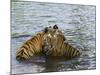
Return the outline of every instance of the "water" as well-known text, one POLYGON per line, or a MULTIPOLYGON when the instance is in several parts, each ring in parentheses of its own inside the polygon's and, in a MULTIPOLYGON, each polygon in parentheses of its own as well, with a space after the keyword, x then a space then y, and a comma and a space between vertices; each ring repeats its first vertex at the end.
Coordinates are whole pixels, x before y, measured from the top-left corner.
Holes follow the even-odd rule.
POLYGON ((48 72, 63 71, 80 70, 95 69, 96 67, 96 58, 95 53, 96 55, 95 44, 95 13, 95 6, 81 5, 80 5, 60 4, 35 2, 12 2, 11 15, 12 20, 11 21, 11 28, 12 32, 11 33, 12 37, 11 52, 11 68, 12 68, 11 72, 12 74, 27 73, 33 73, 48 72), (33 36, 38 32, 42 30, 43 30, 43 28, 47 26, 51 26, 55 25, 56 23, 60 29, 64 34, 67 40, 65 41, 67 41, 75 47, 81 50, 82 54, 79 58, 71 59, 73 60, 68 60, 56 58, 50 58, 46 59, 45 57, 37 57, 33 59, 28 62, 20 62, 16 61, 15 57, 17 49, 21 46, 22 43, 29 39, 33 36))

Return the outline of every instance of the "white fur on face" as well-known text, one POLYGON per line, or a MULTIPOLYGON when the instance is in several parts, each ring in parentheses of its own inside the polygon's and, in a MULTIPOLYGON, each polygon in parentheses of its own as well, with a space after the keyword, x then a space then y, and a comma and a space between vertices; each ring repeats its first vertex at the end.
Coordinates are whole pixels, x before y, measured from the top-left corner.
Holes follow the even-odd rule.
POLYGON ((55 38, 58 36, 54 35, 54 39, 55 38))
POLYGON ((52 37, 51 34, 47 34, 49 35, 47 36, 51 38, 52 37))
POLYGON ((59 34, 58 30, 57 32, 56 30, 56 34, 59 34))

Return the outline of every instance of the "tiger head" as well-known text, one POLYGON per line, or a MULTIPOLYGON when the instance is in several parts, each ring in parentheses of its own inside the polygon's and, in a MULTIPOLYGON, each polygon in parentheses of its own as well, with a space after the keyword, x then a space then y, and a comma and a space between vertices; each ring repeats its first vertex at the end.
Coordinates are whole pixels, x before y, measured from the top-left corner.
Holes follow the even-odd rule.
POLYGON ((52 26, 54 27, 49 26, 51 27, 46 27, 44 30, 45 34, 46 32, 45 40, 44 38, 45 45, 43 49, 43 52, 45 55, 48 50, 52 50, 54 42, 58 39, 59 35, 63 40, 64 42, 65 40, 65 39, 64 35, 61 30, 60 31, 57 25, 52 26))
POLYGON ((64 35, 61 30, 60 31, 57 25, 55 25, 52 27, 50 26, 45 28, 44 31, 47 35, 45 35, 49 38, 55 38, 59 35, 63 36, 64 41, 65 39, 64 35))

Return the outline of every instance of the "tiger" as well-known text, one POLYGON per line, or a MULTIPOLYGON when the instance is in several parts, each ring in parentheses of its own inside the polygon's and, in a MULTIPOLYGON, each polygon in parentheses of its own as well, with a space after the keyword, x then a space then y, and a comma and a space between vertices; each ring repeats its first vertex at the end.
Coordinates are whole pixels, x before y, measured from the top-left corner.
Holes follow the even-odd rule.
POLYGON ((59 31, 58 30, 57 28, 54 33, 54 29, 50 27, 45 27, 43 31, 38 33, 30 39, 28 40, 23 44, 22 45, 18 50, 16 53, 16 59, 22 61, 29 59, 34 56, 39 56, 40 54, 40 56, 44 54, 43 48, 44 49, 46 45, 44 44, 46 44, 45 41, 49 36, 50 38, 50 34, 54 35, 56 33, 63 34, 59 31))
POLYGON ((59 30, 57 25, 54 25, 52 29, 51 25, 48 30, 48 32, 49 32, 47 37, 44 41, 45 45, 43 48, 43 53, 46 54, 49 49, 50 51, 54 42, 57 38, 56 34, 57 35, 61 35, 60 36, 63 40, 64 42, 66 39, 64 35, 61 31, 62 30, 59 30))
MULTIPOLYGON (((46 56, 61 56, 59 57, 63 56, 69 59, 72 58, 74 58, 80 56, 81 52, 80 54, 80 51, 72 46, 67 42, 64 41, 66 40, 64 36, 61 32, 57 33, 59 32, 55 32, 52 36, 52 34, 48 34, 51 36, 48 36, 47 40, 45 40, 47 44, 44 49, 45 52, 44 52, 46 56), (60 33, 61 33, 61 34, 60 35, 60 33)), ((53 25, 53 29, 56 31, 59 30, 56 24, 54 27, 53 25)))

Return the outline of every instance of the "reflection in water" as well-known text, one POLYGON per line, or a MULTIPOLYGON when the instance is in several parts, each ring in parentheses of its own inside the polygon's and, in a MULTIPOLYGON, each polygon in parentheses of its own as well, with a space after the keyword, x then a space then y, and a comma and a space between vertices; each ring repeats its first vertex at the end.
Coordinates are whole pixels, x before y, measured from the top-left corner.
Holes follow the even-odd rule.
POLYGON ((57 70, 61 65, 62 64, 57 64, 60 62, 65 60, 66 62, 66 59, 61 58, 59 58, 55 57, 57 58, 51 57, 47 57, 46 60, 45 64, 45 68, 44 72, 47 71, 45 72, 50 72, 59 71, 57 70))
POLYGON ((96 55, 95 48, 95 6, 91 6, 85 5, 87 6, 82 5, 78 5, 62 4, 50 3, 32 2, 27 2, 23 1, 25 2, 12 2, 11 15, 12 20, 11 23, 11 27, 12 33, 11 31, 12 39, 11 43, 12 50, 11 48, 12 63, 11 61, 12 74, 27 73, 31 73, 48 72, 61 71, 80 70, 95 69, 96 67, 96 58, 95 53, 96 55), (54 25, 57 24, 64 34, 66 38, 66 42, 70 43, 70 44, 79 49, 82 53, 82 54, 79 58, 75 58, 70 60, 66 60, 63 56, 63 58, 51 57, 44 57, 46 56, 40 57, 35 57, 24 62, 20 62, 16 61, 15 57, 17 49, 21 46, 21 44, 32 37, 33 36, 38 32, 42 30, 43 30, 43 28, 47 26, 52 26, 54 25))

